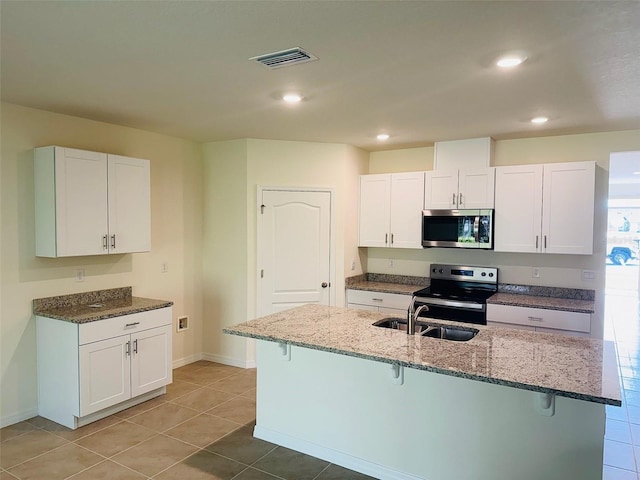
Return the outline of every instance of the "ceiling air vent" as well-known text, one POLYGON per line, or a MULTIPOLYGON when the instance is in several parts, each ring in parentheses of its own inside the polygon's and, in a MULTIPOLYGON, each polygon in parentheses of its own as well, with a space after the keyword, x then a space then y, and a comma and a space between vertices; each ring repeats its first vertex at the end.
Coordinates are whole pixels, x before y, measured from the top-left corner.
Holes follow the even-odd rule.
POLYGON ((269 68, 274 69, 317 60, 318 58, 312 54, 298 47, 262 55, 250 58, 249 60, 254 60, 269 68))

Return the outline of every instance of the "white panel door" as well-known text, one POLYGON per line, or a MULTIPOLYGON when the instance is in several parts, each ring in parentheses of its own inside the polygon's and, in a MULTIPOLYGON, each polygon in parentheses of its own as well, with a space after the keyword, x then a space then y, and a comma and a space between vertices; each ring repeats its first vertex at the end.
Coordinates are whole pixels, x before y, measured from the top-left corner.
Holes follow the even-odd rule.
POLYGON ((495 167, 485 169, 465 171, 461 170, 459 173, 459 197, 458 208, 463 209, 490 209, 494 208, 495 174, 495 167))
POLYGON ((495 185, 495 211, 494 250, 505 252, 540 252, 542 243, 541 234, 542 198, 542 165, 526 165, 521 166, 497 167, 495 185))
POLYGON ((330 239, 331 197, 330 192, 308 191, 285 191, 265 190, 262 195, 261 236, 258 240, 261 253, 261 270, 260 287, 261 293, 260 314, 265 315, 308 303, 330 305, 330 239))
POLYGON ((422 212, 423 211, 425 172, 411 172, 407 173, 392 174, 391 181, 390 224, 390 246, 396 248, 422 248, 421 238, 422 224, 422 212))
POLYGON ((390 197, 391 193, 391 175, 387 174, 376 174, 374 175, 364 175, 360 177, 360 198, 359 221, 359 246, 366 247, 385 247, 389 246, 390 197))
POLYGON ((108 155, 109 217, 109 253, 121 253, 144 252, 151 250, 150 239, 151 235, 150 216, 150 161, 114 155, 108 155))
POLYGON ((164 386, 172 382, 171 341, 172 329, 170 324, 155 328, 132 334, 131 339, 131 395, 134 397, 164 386))
POLYGON ((544 165, 543 206, 543 221, 542 225, 543 245, 543 251, 547 253, 586 254, 593 254, 593 222, 594 210, 595 162, 569 162, 571 163, 548 164, 544 165))
POLYGON ((130 375, 130 337, 127 335, 79 346, 80 388, 80 415, 84 416, 102 409, 116 404, 131 398, 130 375))
POLYGON ((107 218, 107 154, 66 148, 55 147, 56 222, 57 257, 107 254, 104 241, 108 231, 107 218))
POLYGON ((424 205, 424 209, 448 209, 457 208, 458 180, 458 170, 434 170, 426 172, 425 198, 424 205))

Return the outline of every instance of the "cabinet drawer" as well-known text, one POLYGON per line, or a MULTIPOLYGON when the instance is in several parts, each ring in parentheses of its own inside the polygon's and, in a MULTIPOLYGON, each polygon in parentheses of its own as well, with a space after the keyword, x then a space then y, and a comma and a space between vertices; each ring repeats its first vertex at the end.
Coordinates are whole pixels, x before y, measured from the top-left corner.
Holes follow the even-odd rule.
POLYGON ((352 304, 357 304, 391 308, 404 310, 408 309, 411 299, 410 295, 395 294, 358 290, 347 290, 347 303, 352 304))
POLYGON ((583 313, 533 308, 502 305, 487 304, 487 322, 499 322, 509 324, 525 325, 553 329, 590 333, 590 314, 583 313))
POLYGON ((130 334, 140 331, 165 325, 170 325, 172 322, 172 307, 167 307, 128 315, 120 316, 79 325, 79 344, 81 345, 123 335, 130 334))

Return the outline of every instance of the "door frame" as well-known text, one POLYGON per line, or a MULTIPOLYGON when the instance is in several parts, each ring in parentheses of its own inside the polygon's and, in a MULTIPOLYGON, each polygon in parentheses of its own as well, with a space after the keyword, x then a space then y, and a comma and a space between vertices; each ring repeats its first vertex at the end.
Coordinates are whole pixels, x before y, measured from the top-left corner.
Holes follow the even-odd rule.
POLYGON ((335 306, 335 290, 336 286, 335 275, 336 270, 335 259, 336 244, 335 237, 335 190, 331 188, 307 187, 290 187, 267 186, 257 185, 256 208, 256 261, 255 280, 256 288, 255 309, 257 317, 263 316, 262 307, 262 285, 260 273, 263 262, 263 253, 261 248, 263 231, 263 226, 261 209, 263 193, 266 191, 287 192, 301 192, 305 193, 322 192, 329 193, 330 197, 329 226, 330 231, 329 248, 329 280, 330 284, 329 291, 329 305, 335 306))

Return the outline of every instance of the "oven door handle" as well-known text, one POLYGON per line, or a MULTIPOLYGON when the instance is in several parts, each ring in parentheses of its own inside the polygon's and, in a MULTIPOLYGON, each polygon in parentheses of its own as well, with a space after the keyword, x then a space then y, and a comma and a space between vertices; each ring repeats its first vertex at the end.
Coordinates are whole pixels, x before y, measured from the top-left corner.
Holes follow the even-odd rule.
POLYGON ((474 230, 474 238, 476 243, 479 243, 479 232, 480 216, 476 216, 474 222, 473 226, 474 230))
POLYGON ((462 308, 470 310, 485 310, 485 304, 477 303, 471 303, 467 302, 444 299, 417 297, 415 299, 415 303, 420 303, 428 305, 437 305, 462 308))

